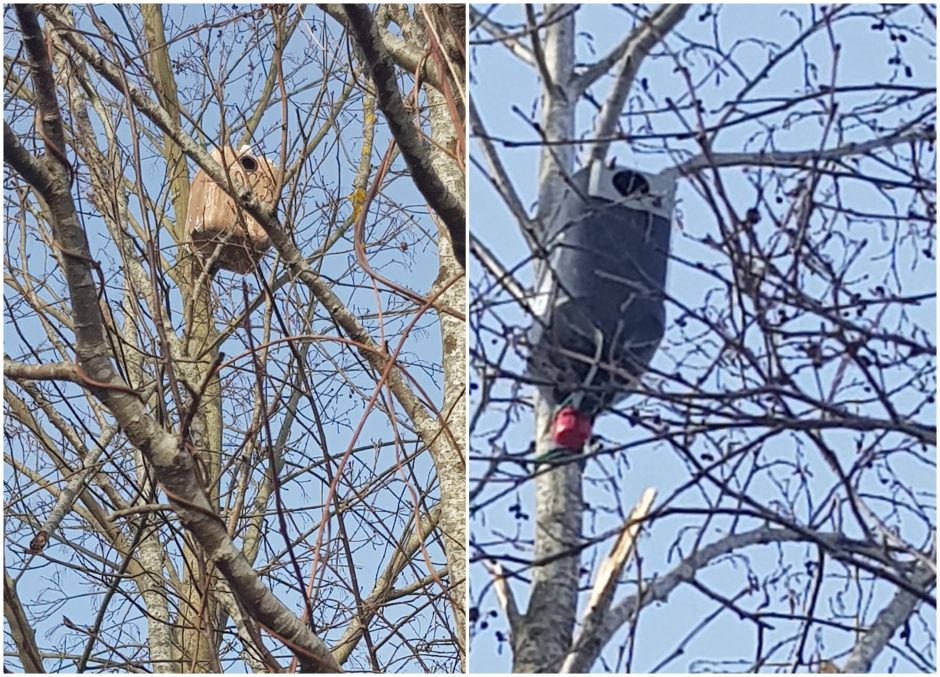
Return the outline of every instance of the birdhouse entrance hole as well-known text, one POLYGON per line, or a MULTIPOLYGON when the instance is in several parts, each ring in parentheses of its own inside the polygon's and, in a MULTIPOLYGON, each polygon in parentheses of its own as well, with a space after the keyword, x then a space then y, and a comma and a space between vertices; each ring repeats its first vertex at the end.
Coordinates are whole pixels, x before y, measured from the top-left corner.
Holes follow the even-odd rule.
POLYGON ((255 172, 258 168, 258 164, 256 160, 249 155, 244 155, 239 158, 239 162, 244 169, 248 172, 255 172))

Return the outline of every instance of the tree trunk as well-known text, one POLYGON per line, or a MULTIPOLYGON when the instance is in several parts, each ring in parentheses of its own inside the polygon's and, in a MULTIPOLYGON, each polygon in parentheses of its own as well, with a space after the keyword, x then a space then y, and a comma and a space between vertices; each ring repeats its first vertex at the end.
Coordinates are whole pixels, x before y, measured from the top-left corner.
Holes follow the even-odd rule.
MULTIPOLYGON (((580 544, 583 506, 581 495, 581 468, 579 463, 567 463, 536 478, 536 516, 534 558, 538 561, 548 558, 556 558, 533 569, 531 594, 528 609, 513 638, 513 672, 556 672, 571 642, 577 607, 580 556, 577 550, 569 556, 559 556, 580 544)), ((575 109, 577 102, 570 94, 569 86, 573 73, 575 25, 573 6, 546 6, 547 16, 566 16, 545 28, 544 52, 545 66, 550 82, 542 81, 540 126, 549 140, 575 139, 575 109)), ((557 200, 564 193, 565 179, 574 171, 574 146, 565 143, 542 153, 539 170, 539 200, 535 231, 540 234, 557 207, 557 200)), ((543 458, 555 447, 550 432, 554 411, 539 395, 536 399, 536 457, 543 458)))

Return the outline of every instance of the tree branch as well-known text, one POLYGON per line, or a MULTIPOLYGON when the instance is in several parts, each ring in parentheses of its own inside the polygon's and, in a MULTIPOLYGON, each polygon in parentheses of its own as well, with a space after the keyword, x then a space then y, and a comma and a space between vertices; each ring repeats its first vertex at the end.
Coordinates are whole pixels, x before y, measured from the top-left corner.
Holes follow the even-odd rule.
POLYGON ((465 210, 458 197, 451 192, 434 170, 421 138, 403 103, 397 84, 397 76, 390 56, 383 44, 368 5, 343 5, 350 27, 362 51, 376 88, 376 98, 410 172, 413 181, 430 206, 440 217, 448 231, 456 259, 461 266, 466 269, 466 219, 465 210))
POLYGON ((52 185, 53 181, 52 175, 41 161, 32 155, 21 143, 5 119, 4 124, 4 155, 8 164, 16 167, 18 172, 30 185, 48 187, 52 185))
MULTIPOLYGON (((426 54, 422 52, 406 40, 394 34, 383 28, 378 28, 378 33, 382 44, 389 54, 403 69, 411 74, 415 74, 439 91, 444 91, 443 78, 447 75, 442 73, 438 65, 434 60, 425 58, 426 54)), ((321 3, 317 5, 345 28, 350 30, 350 25, 343 4, 327 3, 321 3)))
MULTIPOLYGON (((880 611, 873 624, 860 637, 843 666, 841 671, 845 673, 866 673, 870 671, 875 660, 885 648, 897 630, 907 622, 922 600, 904 590, 898 590, 887 606, 880 611)), ((936 583, 936 574, 919 561, 910 579, 911 584, 925 591, 932 589, 936 583)))
POLYGON ((34 628, 30 625, 18 596, 15 583, 4 568, 4 616, 7 621, 10 633, 17 648, 17 652, 26 674, 34 674, 45 673, 41 653, 36 643, 34 628))
POLYGON ((333 652, 335 658, 341 664, 345 663, 363 636, 365 630, 382 605, 391 599, 395 581, 433 530, 437 528, 441 514, 441 507, 439 503, 432 507, 429 514, 418 522, 398 545, 397 550, 377 580, 372 591, 362 602, 364 613, 353 618, 335 645, 333 652))
POLYGON ((701 153, 679 164, 675 169, 679 176, 693 174, 705 169, 738 166, 780 166, 805 167, 813 163, 839 160, 850 157, 864 155, 900 144, 915 142, 935 143, 936 135, 934 131, 917 123, 913 123, 904 126, 885 136, 858 143, 853 142, 827 150, 809 149, 794 151, 762 152, 754 153, 701 153))
POLYGON ((476 137, 485 159, 488 170, 485 174, 493 186, 503 199, 510 211, 516 219, 532 250, 536 249, 537 243, 532 223, 515 189, 495 148, 490 140, 472 98, 470 105, 471 131, 476 137))
MULTIPOLYGON (((140 7, 145 35, 149 49, 147 62, 152 73, 158 100, 168 114, 179 122, 180 118, 180 107, 165 35, 162 8, 160 4, 143 3, 140 7)), ((175 219, 173 226, 175 239, 180 242, 183 238, 183 225, 187 218, 190 189, 190 183, 187 164, 182 150, 170 137, 166 137, 163 152, 167 162, 168 180, 171 188, 175 219)))
MULTIPOLYGON (((582 471, 578 463, 568 463, 539 474, 536 480, 534 559, 551 561, 532 569, 532 584, 527 611, 513 637, 513 670, 519 672, 555 672, 571 645, 577 611, 580 560, 578 547, 582 544, 582 520, 584 509, 582 494, 582 471)), ((577 97, 572 97, 570 83, 575 55, 575 18, 572 6, 552 5, 550 17, 546 16, 544 45, 547 70, 556 86, 551 89, 541 86, 541 133, 550 141, 574 138, 577 97)), ((570 174, 574 168, 574 151, 572 146, 544 149, 540 158, 538 181, 539 189, 536 226, 541 231, 555 213, 570 174)), ((554 446, 550 430, 554 412, 545 398, 537 395, 535 403, 535 455, 543 458, 554 446)))
POLYGON ((484 560, 484 565, 491 575, 498 600, 505 615, 508 623, 511 635, 515 635, 522 617, 518 609, 516 601, 508 580, 500 563, 494 560, 484 560))
POLYGON ((489 19, 473 6, 471 4, 470 9, 470 16, 473 21, 493 36, 495 40, 501 44, 524 63, 530 66, 536 66, 536 61, 530 49, 522 43, 516 35, 511 35, 500 26, 489 19))
MULTIPOLYGON (((62 363, 30 364, 22 363, 5 357, 3 367, 5 377, 15 380, 62 380, 84 385, 86 384, 79 375, 74 363, 60 362, 62 363)), ((11 166, 18 167, 13 162, 11 166)))
MULTIPOLYGON (((731 534, 711 544, 704 546, 684 559, 669 573, 656 578, 637 593, 621 601, 612 608, 590 636, 582 635, 572 650, 577 656, 571 663, 571 672, 586 672, 599 656, 602 649, 622 625, 634 619, 641 608, 666 601, 672 592, 682 584, 694 581, 699 572, 716 559, 746 547, 776 543, 806 541, 806 535, 797 530, 765 526, 746 532, 731 534)), ((845 550, 846 537, 839 533, 816 533, 815 540, 825 546, 832 556, 839 558, 839 552, 845 550)), ((927 592, 933 584, 934 576, 930 573, 930 587, 918 579, 916 587, 927 592)), ((909 591, 899 591, 895 599, 902 594, 915 598, 909 591)), ((922 564, 916 563, 917 571, 923 571, 922 564)), ((907 574, 898 574, 908 578, 907 574)))
POLYGON ((528 294, 512 274, 503 266, 492 252, 472 233, 470 239, 471 251, 502 288, 506 290, 515 301, 523 308, 529 308, 528 294))
POLYGON ((543 81, 543 88, 550 90, 554 88, 554 83, 551 75, 548 69, 539 33, 539 26, 533 6, 526 2, 525 9, 532 46, 532 51, 538 70, 539 74, 543 81))
POLYGON ((579 664, 581 638, 591 638, 602 624, 609 609, 621 575, 626 564, 636 548, 636 538, 656 495, 655 489, 648 488, 629 515, 611 551, 598 569, 585 613, 579 636, 571 652, 565 657, 560 673, 587 672, 591 664, 583 665, 579 664))
MULTIPOLYGON (((556 86, 550 89, 546 88, 544 81, 541 90, 541 116, 538 132, 544 141, 570 140, 575 138, 575 110, 578 102, 570 83, 575 55, 574 43, 575 23, 573 8, 567 5, 552 5, 552 17, 546 17, 546 31, 544 43, 546 63, 550 76, 556 86)), ((555 212, 557 203, 561 199, 575 164, 575 153, 572 144, 558 147, 546 147, 540 155, 538 179, 539 190, 536 226, 540 231, 555 212)))
POLYGON ((640 66, 653 47, 665 37, 686 14, 690 6, 686 4, 662 5, 650 17, 604 59, 576 79, 573 87, 579 97, 587 87, 609 69, 612 64, 607 62, 616 55, 617 67, 614 82, 602 107, 595 119, 593 138, 598 139, 588 146, 584 163, 585 167, 593 160, 604 161, 611 142, 605 139, 616 131, 619 118, 640 66), (598 70, 602 64, 604 70, 598 70))

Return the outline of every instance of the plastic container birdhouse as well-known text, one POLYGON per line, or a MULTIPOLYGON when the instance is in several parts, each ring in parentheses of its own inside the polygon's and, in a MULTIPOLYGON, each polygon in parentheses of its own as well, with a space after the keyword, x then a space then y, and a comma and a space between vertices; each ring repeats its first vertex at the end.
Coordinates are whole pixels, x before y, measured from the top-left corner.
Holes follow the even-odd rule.
POLYGON ((663 336, 666 318, 664 296, 676 180, 674 171, 653 175, 621 167, 606 167, 597 161, 574 174, 555 216, 547 225, 543 241, 547 254, 538 271, 534 321, 529 333, 530 351, 528 370, 544 395, 555 407, 571 406, 591 417, 625 397, 625 392, 648 367, 663 336))
MULTIPOLYGON (((271 245, 269 238, 259 223, 246 212, 238 207, 232 198, 201 169, 192 181, 186 227, 186 232, 196 252, 210 265, 243 274, 252 270, 271 245)), ((276 191, 280 173, 276 166, 266 158, 253 155, 247 146, 236 152, 230 148, 212 151, 211 155, 225 170, 227 178, 235 189, 251 187, 257 200, 272 207, 277 199, 276 191)))

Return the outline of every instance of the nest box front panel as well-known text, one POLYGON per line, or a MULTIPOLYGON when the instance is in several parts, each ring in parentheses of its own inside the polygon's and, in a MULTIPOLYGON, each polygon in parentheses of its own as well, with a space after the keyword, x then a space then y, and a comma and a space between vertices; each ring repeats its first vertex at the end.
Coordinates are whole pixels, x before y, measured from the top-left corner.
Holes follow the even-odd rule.
MULTIPOLYGON (((246 273, 254 267, 270 246, 270 240, 258 222, 236 206, 225 190, 200 170, 195 176, 192 184, 186 229, 197 253, 207 260, 214 256, 218 266, 239 273, 246 273)), ((248 152, 238 153, 228 148, 213 151, 212 156, 227 172, 227 177, 235 188, 250 187, 259 201, 268 206, 274 206, 279 175, 277 168, 265 158, 255 156, 248 152)))

